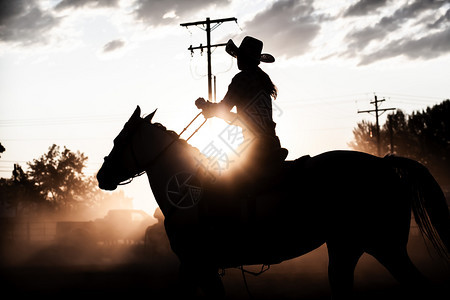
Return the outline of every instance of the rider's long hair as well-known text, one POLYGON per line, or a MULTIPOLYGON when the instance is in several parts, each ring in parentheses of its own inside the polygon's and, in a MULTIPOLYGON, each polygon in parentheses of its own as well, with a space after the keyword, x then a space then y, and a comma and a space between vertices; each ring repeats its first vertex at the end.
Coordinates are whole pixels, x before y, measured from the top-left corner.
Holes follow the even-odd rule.
POLYGON ((268 74, 263 71, 260 67, 256 67, 257 71, 258 81, 262 83, 263 87, 265 92, 270 95, 273 99, 274 101, 277 97, 278 91, 276 86, 275 85, 272 81, 268 74))
POLYGON ((268 74, 263 71, 259 66, 260 61, 254 61, 243 58, 238 56, 238 68, 241 70, 252 70, 256 71, 257 81, 261 83, 263 87, 264 92, 265 92, 271 96, 274 101, 277 98, 278 92, 277 88, 270 78, 268 74))

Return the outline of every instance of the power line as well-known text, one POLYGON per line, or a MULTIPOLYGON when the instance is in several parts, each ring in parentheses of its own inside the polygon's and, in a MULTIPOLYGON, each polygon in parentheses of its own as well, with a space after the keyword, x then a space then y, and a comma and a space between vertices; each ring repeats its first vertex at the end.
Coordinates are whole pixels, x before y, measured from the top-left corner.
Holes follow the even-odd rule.
POLYGON ((44 138, 40 138, 36 137, 32 138, 9 138, 11 139, 6 138, 2 138, 0 141, 7 142, 26 142, 47 141, 93 141, 91 140, 98 141, 103 141, 107 140, 109 141, 113 139, 115 137, 108 137, 102 136, 100 137, 82 137, 78 138, 64 137, 44 138))
POLYGON ((423 99, 436 100, 436 101, 440 100, 444 100, 450 98, 448 97, 439 97, 435 96, 413 95, 406 94, 392 93, 384 93, 385 95, 389 95, 397 97, 406 98, 414 98, 423 99))
POLYGON ((108 116, 91 116, 73 117, 55 118, 51 119, 47 118, 23 119, 6 119, 0 120, 0 127, 10 127, 33 126, 43 126, 66 125, 75 125, 95 123, 101 123, 114 122, 125 119, 124 115, 112 115, 108 116))
MULTIPOLYGON (((63 125, 72 125, 98 123, 105 123, 118 121, 122 121, 128 117, 128 115, 122 114, 115 114, 113 115, 76 116, 70 117, 48 118, 16 119, 0 119, 0 127, 42 126, 63 125)), ((337 105, 350 104, 355 102, 355 100, 348 100, 349 97, 354 97, 364 95, 368 93, 355 93, 353 94, 349 94, 337 96, 324 96, 303 98, 296 100, 279 100, 280 104, 292 106, 304 106, 333 105, 337 105)), ((432 104, 436 101, 441 101, 445 100, 445 97, 426 96, 417 96, 404 94, 390 93, 386 93, 384 98, 388 98, 391 102, 395 102, 413 104, 432 104)), ((174 109, 170 113, 175 113, 182 112, 182 110, 174 109)), ((159 113, 169 113, 168 111, 163 111, 159 113)), ((88 139, 96 139, 92 137, 88 139)))

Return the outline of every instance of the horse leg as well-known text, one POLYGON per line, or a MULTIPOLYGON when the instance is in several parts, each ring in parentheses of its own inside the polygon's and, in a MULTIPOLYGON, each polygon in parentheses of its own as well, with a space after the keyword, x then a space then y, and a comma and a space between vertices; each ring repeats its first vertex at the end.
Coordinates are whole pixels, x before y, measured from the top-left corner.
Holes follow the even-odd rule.
POLYGON ((329 281, 333 300, 344 299, 349 299, 352 295, 354 276, 354 270, 359 259, 363 253, 363 250, 357 247, 353 247, 346 243, 341 243, 337 244, 331 243, 327 243, 329 259, 328 272, 329 281))
POLYGON ((179 296, 186 296, 193 297, 196 293, 199 287, 206 296, 216 299, 220 299, 225 297, 225 290, 221 279, 218 273, 218 269, 213 267, 207 266, 205 265, 182 262, 180 266, 179 281, 179 296))
POLYGON ((207 297, 211 297, 213 299, 225 299, 225 290, 217 268, 209 267, 204 268, 200 269, 199 278, 199 286, 204 293, 207 297))
POLYGON ((419 295, 426 292, 429 287, 429 280, 414 266, 407 253, 406 246, 396 249, 391 249, 382 251, 368 252, 375 257, 381 264, 387 268, 387 269, 398 282, 407 288, 411 295, 419 295))
POLYGON ((189 266, 187 263, 181 262, 179 269, 178 286, 177 285, 176 295, 170 297, 173 298, 187 297, 189 298, 194 297, 196 293, 197 285, 194 279, 194 276, 192 275, 194 266, 189 266))

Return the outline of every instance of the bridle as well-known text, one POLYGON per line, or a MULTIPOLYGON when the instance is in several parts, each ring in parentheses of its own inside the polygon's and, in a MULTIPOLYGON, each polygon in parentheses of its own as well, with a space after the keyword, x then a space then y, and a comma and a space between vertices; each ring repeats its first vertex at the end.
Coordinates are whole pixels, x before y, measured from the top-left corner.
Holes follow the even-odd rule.
MULTIPOLYGON (((138 168, 143 170, 132 176, 128 179, 117 184, 118 185, 126 185, 132 182, 134 178, 142 176, 148 170, 152 168, 156 163, 166 152, 181 136, 191 125, 203 112, 199 112, 193 119, 181 132, 181 133, 177 135, 177 138, 175 138, 160 151, 152 160, 141 167, 139 167, 140 163, 138 161, 134 148, 134 143, 131 143, 131 151, 133 159, 135 164, 138 168)), ((207 118, 196 128, 196 129, 186 140, 186 142, 193 137, 206 122, 207 118)), ((108 160, 108 157, 105 157, 105 161, 108 160)))

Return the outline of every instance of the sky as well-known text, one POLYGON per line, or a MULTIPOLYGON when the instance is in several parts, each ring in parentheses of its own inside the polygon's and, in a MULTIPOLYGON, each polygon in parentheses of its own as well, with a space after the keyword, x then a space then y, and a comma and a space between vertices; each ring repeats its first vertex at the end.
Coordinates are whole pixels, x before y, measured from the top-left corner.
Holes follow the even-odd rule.
MULTIPOLYGON (((180 23, 235 17, 238 22, 225 22, 211 32, 212 44, 225 42, 231 38, 238 46, 245 35, 253 36, 265 42, 263 51, 276 57, 275 63, 261 65, 279 89, 273 116, 282 145, 289 150, 288 160, 307 154, 313 155, 336 149, 347 149, 353 137, 352 130, 361 120, 376 121, 373 115, 357 111, 372 109, 374 96, 385 100, 380 108, 397 108, 409 113, 437 104, 450 97, 450 1, 428 0, 357 0, 351 1, 309 0, 249 1, 241 0, 191 1, 175 0, 0 0, 0 141, 6 150, 0 157, 0 177, 10 177, 14 162, 26 167, 26 163, 44 154, 52 144, 85 153, 89 158, 85 172, 93 176, 112 147, 112 141, 137 106, 147 115, 158 107, 154 120, 177 132, 181 131, 198 112, 194 104, 195 99, 208 96, 206 53, 187 51, 188 46, 206 45, 206 35, 203 26, 181 27, 180 23)), ((220 46, 212 52, 212 72, 216 77, 216 93, 218 102, 223 97, 232 78, 238 71, 236 63, 220 46)), ((146 178, 142 177, 123 187, 125 194, 134 198, 135 207, 152 213, 156 205, 146 178)), ((220 123, 211 120, 189 141, 200 149, 220 133, 220 123)))

